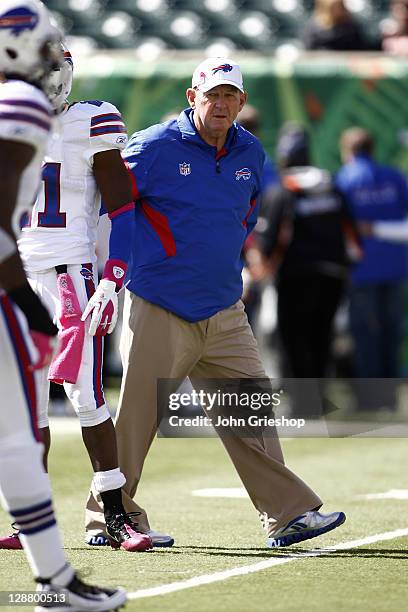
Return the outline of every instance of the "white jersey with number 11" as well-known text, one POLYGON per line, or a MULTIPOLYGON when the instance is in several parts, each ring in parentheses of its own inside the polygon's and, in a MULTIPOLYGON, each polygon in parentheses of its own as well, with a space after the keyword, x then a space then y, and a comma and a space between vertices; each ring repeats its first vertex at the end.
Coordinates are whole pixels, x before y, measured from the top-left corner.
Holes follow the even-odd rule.
POLYGON ((123 150, 128 142, 125 125, 117 108, 109 103, 101 101, 88 101, 71 104, 60 116, 60 131, 54 135, 42 169, 42 188, 33 209, 30 222, 23 230, 19 242, 19 248, 26 270, 34 272, 44 270, 63 264, 81 264, 87 262, 92 263, 96 261, 95 247, 101 199, 92 171, 94 155, 100 152, 113 149, 123 150))

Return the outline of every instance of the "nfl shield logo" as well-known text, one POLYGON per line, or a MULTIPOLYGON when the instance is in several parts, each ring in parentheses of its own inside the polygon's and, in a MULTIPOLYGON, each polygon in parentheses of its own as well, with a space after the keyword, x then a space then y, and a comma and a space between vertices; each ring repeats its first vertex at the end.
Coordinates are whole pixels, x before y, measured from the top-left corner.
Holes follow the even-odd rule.
POLYGON ((191 172, 190 163, 185 163, 185 162, 179 164, 179 170, 181 175, 186 176, 190 174, 191 172))

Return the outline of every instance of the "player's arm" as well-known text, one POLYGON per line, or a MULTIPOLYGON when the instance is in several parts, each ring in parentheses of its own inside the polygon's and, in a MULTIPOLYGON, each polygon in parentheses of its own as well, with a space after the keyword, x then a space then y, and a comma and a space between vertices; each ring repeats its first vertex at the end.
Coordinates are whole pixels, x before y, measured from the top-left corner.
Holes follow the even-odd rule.
POLYGON ((341 200, 342 228, 345 240, 347 254, 350 262, 356 262, 361 260, 363 256, 363 247, 362 236, 363 234, 355 220, 352 214, 346 198, 341 191, 336 188, 335 191, 341 200))
POLYGON ((43 367, 50 362, 53 350, 51 338, 57 334, 57 329, 53 324, 46 309, 31 288, 26 278, 24 270, 17 248, 16 241, 12 227, 12 220, 17 200, 20 181, 24 170, 30 162, 35 152, 31 145, 13 141, 1 140, 0 153, 0 191, 1 195, 0 214, 0 285, 25 314, 34 342, 39 353, 39 358, 33 368, 43 367))
POLYGON ((12 227, 12 219, 17 199, 20 179, 24 170, 31 160, 35 149, 30 145, 9 141, 2 140, 0 148, 0 188, 1 198, 0 217, 1 239, 0 272, 0 286, 8 292, 22 285, 27 282, 22 263, 18 253, 15 236, 12 227))
POLYGON ((109 257, 106 263, 101 280, 95 293, 89 301, 83 313, 82 320, 84 320, 92 313, 89 331, 90 335, 104 335, 113 331, 118 317, 117 294, 123 284, 127 268, 133 234, 134 216, 134 203, 132 199, 132 190, 130 178, 118 148, 95 153, 93 160, 93 174, 103 202, 112 224, 109 242, 109 257))
POLYGON ((262 236, 261 242, 262 248, 262 252, 265 258, 269 259, 274 256, 276 251, 282 246, 282 228, 285 218, 289 216, 293 206, 293 195, 285 189, 281 188, 276 190, 271 199, 271 204, 268 212, 266 229, 262 236))

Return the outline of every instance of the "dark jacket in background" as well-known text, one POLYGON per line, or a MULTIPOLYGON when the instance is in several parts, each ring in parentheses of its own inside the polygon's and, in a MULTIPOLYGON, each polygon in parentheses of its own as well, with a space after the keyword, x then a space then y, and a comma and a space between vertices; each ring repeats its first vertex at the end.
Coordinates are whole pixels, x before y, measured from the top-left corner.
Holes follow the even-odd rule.
POLYGON ((278 299, 278 329, 282 346, 283 360, 282 367, 283 375, 296 378, 322 378, 327 374, 333 320, 343 294, 348 270, 348 259, 346 245, 346 232, 358 240, 345 201, 333 185, 330 173, 315 167, 287 168, 282 178, 283 188, 276 191, 270 210, 269 224, 262 238, 263 253, 272 263, 276 270, 276 284, 278 299))
POLYGON ((346 250, 346 235, 356 239, 353 222, 344 198, 338 190, 334 187, 330 173, 315 167, 288 168, 282 176, 283 187, 276 190, 270 209, 267 229, 263 235, 263 252, 266 257, 279 259, 278 268, 278 276, 316 273, 327 274, 331 276, 342 277, 346 275, 349 262, 346 250))

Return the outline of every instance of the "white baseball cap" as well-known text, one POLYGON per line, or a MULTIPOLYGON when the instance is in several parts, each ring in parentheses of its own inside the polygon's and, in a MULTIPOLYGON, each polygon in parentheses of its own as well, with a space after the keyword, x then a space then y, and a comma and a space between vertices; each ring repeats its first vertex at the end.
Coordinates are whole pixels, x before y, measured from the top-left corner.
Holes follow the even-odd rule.
POLYGON ((198 89, 204 93, 219 85, 231 85, 237 88, 244 93, 243 79, 241 70, 238 64, 227 58, 216 57, 214 58, 208 58, 198 65, 194 71, 192 78, 192 87, 198 89))

